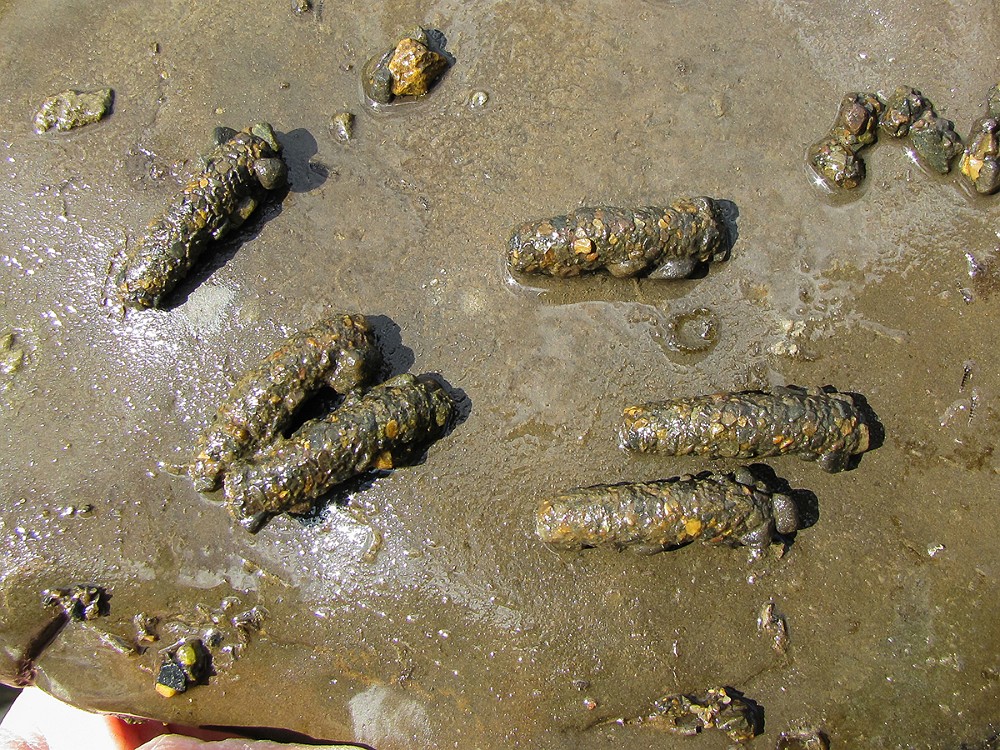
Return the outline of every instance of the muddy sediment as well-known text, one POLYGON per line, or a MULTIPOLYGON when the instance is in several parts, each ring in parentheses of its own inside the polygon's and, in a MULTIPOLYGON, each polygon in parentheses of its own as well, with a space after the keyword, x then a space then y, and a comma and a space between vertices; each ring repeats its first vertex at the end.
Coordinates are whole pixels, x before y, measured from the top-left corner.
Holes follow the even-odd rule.
MULTIPOLYGON (((0 1, 0 65, 6 74, 0 105, 0 328, 19 360, 0 380, 0 601, 0 677, 30 673, 41 687, 82 706, 189 723, 281 726, 316 737, 391 748, 467 745, 545 748, 660 747, 664 737, 602 720, 641 716, 658 697, 725 685, 752 697, 764 713, 763 747, 796 728, 815 728, 836 747, 932 747, 983 742, 999 719, 992 696, 1000 671, 1000 628, 988 605, 998 595, 993 498, 999 469, 1000 379, 991 363, 998 346, 997 202, 911 163, 897 142, 867 147, 868 179, 847 199, 815 191, 802 158, 844 91, 877 91, 885 82, 913 84, 964 134, 997 73, 981 63, 1000 43, 985 1, 958 15, 947 6, 885 2, 857 44, 843 44, 844 13, 870 14, 858 3, 828 8, 795 0, 743 4, 626 3, 319 3, 299 17, 284 3, 259 9, 252 25, 232 26, 236 6, 48 5, 0 1), (653 556, 553 552, 534 537, 532 514, 540 499, 566 487, 661 479, 696 470, 690 457, 622 455, 613 430, 625 405, 701 393, 769 388, 790 383, 833 384, 876 403, 886 440, 852 471, 830 474, 790 456, 766 460, 802 496, 806 527, 781 555, 701 546, 653 556), (464 420, 419 463, 348 485, 307 517, 278 516, 254 537, 233 526, 222 504, 161 467, 183 464, 236 379, 294 331, 340 309, 369 317, 390 372, 444 373, 464 420), (119 314, 100 305, 108 256, 132 242, 193 173, 218 124, 271 122, 289 170, 289 195, 261 209, 180 284, 166 309, 119 314), (737 208, 730 258, 706 274, 669 283, 598 276, 566 281, 510 277, 503 255, 510 226, 577 207, 662 205, 678 195, 725 195, 737 208), (371 53, 414 25, 443 30, 456 63, 426 97, 385 112, 365 107, 358 75, 371 53), (114 87, 114 111, 98 123, 63 134, 35 135, 30 118, 52 91, 114 87), (191 637, 212 643, 212 675, 167 700, 155 691, 162 650, 191 637), (86 584, 110 593, 108 614, 67 624, 41 649, 52 614, 41 593, 86 584), (782 655, 757 630, 761 603, 776 601, 793 645, 782 655), (695 311, 712 325, 697 347, 677 346, 678 321, 695 311), (331 112, 357 112, 356 134, 346 149, 329 131, 331 112), (233 620, 255 609, 268 612, 259 631, 245 632, 233 620), (154 644, 137 631, 136 616, 158 622, 154 644), (203 50, 238 64, 205 67, 203 50), (383 542, 368 560, 373 530, 383 542)), ((725 733, 708 733, 689 742, 724 747, 725 733)), ((724 459, 704 468, 734 471, 724 459)))

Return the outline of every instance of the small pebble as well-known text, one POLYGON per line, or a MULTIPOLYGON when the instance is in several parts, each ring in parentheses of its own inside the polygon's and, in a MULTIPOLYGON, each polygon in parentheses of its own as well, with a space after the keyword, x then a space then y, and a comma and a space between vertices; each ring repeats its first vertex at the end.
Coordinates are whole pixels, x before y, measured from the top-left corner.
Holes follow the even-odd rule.
POLYGON ((340 142, 345 143, 353 138, 355 116, 349 112, 342 112, 335 115, 331 118, 330 127, 336 139, 340 142))
POLYGON ((786 620, 783 615, 777 612, 774 601, 769 601, 763 605, 759 613, 757 622, 759 631, 770 639, 772 648, 779 656, 787 653, 789 642, 786 620))

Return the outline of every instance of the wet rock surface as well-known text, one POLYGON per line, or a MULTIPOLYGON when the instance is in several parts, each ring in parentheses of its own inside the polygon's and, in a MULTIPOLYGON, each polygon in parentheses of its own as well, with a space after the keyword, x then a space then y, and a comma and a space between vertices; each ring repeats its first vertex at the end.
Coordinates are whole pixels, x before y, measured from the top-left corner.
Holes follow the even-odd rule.
POLYGON ((961 172, 972 184, 979 194, 991 194, 996 192, 1000 185, 1000 143, 997 138, 1000 131, 1000 123, 991 117, 977 119, 973 124, 966 148, 959 163, 961 172))
POLYGON ((418 26, 401 36, 393 48, 373 56, 366 64, 362 72, 362 85, 367 99, 377 105, 389 104, 399 97, 404 97, 404 101, 426 95, 437 83, 450 66, 452 59, 443 52, 445 40, 443 33, 435 29, 428 30, 418 26))
POLYGON ((393 77, 392 92, 394 96, 421 96, 427 93, 448 66, 446 57, 428 48, 425 44, 413 39, 405 38, 398 44, 388 65, 393 77))
POLYGON ((998 138, 1000 127, 997 118, 1000 114, 1000 85, 993 85, 987 95, 986 115, 975 120, 972 125, 966 148, 959 163, 961 173, 973 186, 978 194, 991 194, 1000 189, 1000 142, 998 138))
POLYGON ((932 109, 932 103, 917 90, 909 87, 902 86, 896 88, 892 94, 887 98, 884 111, 879 120, 879 125, 883 132, 892 137, 898 138, 907 135, 912 124, 926 112, 932 109))
POLYGON ((749 695, 766 711, 762 748, 794 727, 819 727, 834 747, 979 747, 1000 720, 993 695, 1000 674, 995 502, 1000 428, 995 230, 1000 214, 992 196, 967 196, 934 174, 918 175, 901 148, 871 148, 863 200, 846 206, 804 184, 802 152, 828 125, 840 93, 912 81, 963 128, 995 79, 980 62, 1000 45, 988 2, 955 14, 950 5, 882 2, 863 49, 843 43, 843 16, 869 8, 790 1, 715 6, 645 2, 546 3, 326 4, 300 19, 283 2, 257 8, 255 23, 233 26, 237 4, 66 4, 40 15, 34 2, 0 2, 0 66, 6 72, 0 135, 0 319, 24 361, 0 388, 0 675, 13 682, 29 656, 32 678, 51 693, 92 709, 211 725, 281 726, 322 739, 363 742, 382 750, 413 747, 654 748, 669 743, 724 748, 725 732, 680 738, 606 720, 647 715, 655 699, 725 684, 749 695), (695 470, 690 457, 621 455, 612 435, 624 405, 688 394, 766 388, 789 383, 832 384, 870 397, 888 436, 855 470, 831 476, 792 456, 766 460, 793 487, 811 491, 811 518, 783 556, 701 546, 647 557, 550 551, 533 536, 533 509, 553 488, 660 479, 695 470), (371 318, 391 374, 440 372, 464 391, 464 422, 420 463, 349 485, 307 517, 277 517, 255 536, 233 526, 225 507, 160 467, 189 462, 198 436, 240 376, 295 331, 336 310, 356 310, 371 318), (215 125, 272 122, 289 170, 289 192, 181 284, 170 307, 117 315, 99 305, 107 258, 163 207, 193 172, 215 125), (509 279, 501 261, 510 226, 585 205, 652 206, 683 194, 728 196, 738 207, 738 235, 724 268, 670 284, 596 276, 566 281, 509 279), (356 106, 363 62, 399 29, 421 22, 447 30, 458 64, 434 93, 388 115, 357 106, 359 136, 346 149, 327 135, 331 112, 356 106), (30 120, 38 101, 79 81, 114 81, 122 102, 102 125, 38 138, 30 120), (165 649, 192 637, 211 644, 213 674, 167 700, 154 689, 165 649), (80 584, 109 592, 107 615, 68 623, 41 648, 57 610, 41 594, 80 584), (671 321, 701 307, 713 311, 713 346, 692 354, 673 345, 671 321), (783 656, 756 627, 762 602, 776 601, 794 643, 783 656), (472 91, 489 91, 487 107, 467 106, 472 91), (204 49, 233 65, 204 65, 204 49), (370 561, 371 527, 383 538, 370 561))

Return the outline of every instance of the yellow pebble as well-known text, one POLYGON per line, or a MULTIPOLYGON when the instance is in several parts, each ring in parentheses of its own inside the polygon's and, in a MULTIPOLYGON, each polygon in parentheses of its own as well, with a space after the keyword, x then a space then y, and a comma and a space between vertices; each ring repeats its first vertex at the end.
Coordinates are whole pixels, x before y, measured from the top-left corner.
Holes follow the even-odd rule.
POLYGON ((174 697, 177 693, 176 689, 157 683, 155 686, 155 690, 162 696, 166 698, 174 697))
POLYGON ((693 518, 685 521, 685 532, 688 536, 695 537, 700 533, 703 525, 699 519, 693 518))

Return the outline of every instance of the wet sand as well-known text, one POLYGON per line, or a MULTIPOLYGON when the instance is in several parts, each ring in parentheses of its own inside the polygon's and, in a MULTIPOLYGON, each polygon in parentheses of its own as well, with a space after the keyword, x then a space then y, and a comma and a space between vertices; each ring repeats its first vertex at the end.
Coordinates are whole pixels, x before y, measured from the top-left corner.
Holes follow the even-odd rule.
MULTIPOLYGON (((282 1, 248 12, 243 4, 30 3, 0 1, 0 332, 12 332, 24 364, 0 378, 1 678, 11 680, 27 639, 48 619, 40 591, 90 581, 112 591, 110 616, 67 626, 38 661, 38 685, 83 707, 207 725, 273 726, 376 747, 663 747, 673 738, 613 720, 643 715, 657 696, 727 684, 764 707, 763 747, 794 726, 822 727, 836 747, 935 748, 984 743, 999 720, 994 695, 1000 674, 995 502, 998 481, 998 202, 914 165, 903 142, 885 138, 866 152, 867 182, 846 200, 818 190, 803 163, 806 147, 828 130, 843 93, 915 85, 965 137, 997 75, 998 23, 993 4, 810 3, 775 0, 757 2, 323 3, 299 17, 282 1), (621 454, 613 434, 623 406, 642 400, 792 383, 864 393, 885 427, 885 441, 852 471, 832 475, 790 456, 766 462, 794 488, 814 493, 813 518, 783 556, 695 545, 659 555, 548 551, 532 535, 537 499, 573 486, 664 477, 735 464, 621 454), (417 465, 355 484, 310 519, 277 518, 254 537, 232 523, 223 506, 157 465, 182 463, 234 381, 291 332, 339 310, 373 315, 393 372, 436 372, 463 395, 467 418, 417 465), (193 272, 164 309, 123 314, 101 303, 109 256, 140 235, 196 166, 217 124, 240 128, 259 119, 274 124, 291 171, 291 191, 193 272), (663 205, 682 195, 710 195, 736 203, 738 236, 729 260, 686 282, 591 278, 553 283, 507 276, 501 257, 512 225, 586 205, 663 205), (163 642, 216 625, 234 645, 231 612, 266 608, 265 627, 206 684, 167 701, 153 691, 158 653, 120 654, 110 636, 133 638, 135 613, 160 617, 163 642), (456 63, 426 100, 375 114, 362 103, 358 74, 367 59, 417 23, 443 30, 456 63), (115 88, 114 113, 100 123, 66 134, 35 135, 30 120, 40 101, 64 88, 115 88), (713 315, 713 345, 692 354, 676 344, 677 319, 703 308, 713 315), (757 629, 757 612, 771 599, 787 620, 791 648, 781 657, 757 629), (342 110, 357 114, 354 140, 338 143, 328 124, 342 110), (385 539, 374 561, 365 557, 372 533, 341 505, 357 510, 385 539)), ((675 743, 724 748, 724 734, 675 743)))

